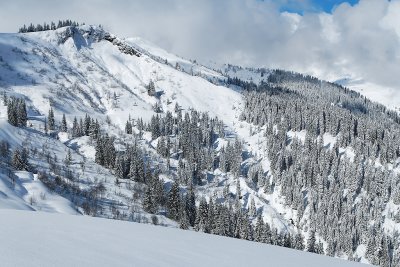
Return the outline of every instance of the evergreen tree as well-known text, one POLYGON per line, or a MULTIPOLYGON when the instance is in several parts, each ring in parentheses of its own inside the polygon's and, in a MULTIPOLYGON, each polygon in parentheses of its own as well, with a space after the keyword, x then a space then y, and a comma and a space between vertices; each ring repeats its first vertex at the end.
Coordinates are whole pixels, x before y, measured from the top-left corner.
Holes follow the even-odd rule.
POLYGON ((101 139, 96 142, 95 153, 95 162, 100 165, 104 166, 105 164, 105 157, 104 152, 105 154, 103 140, 101 139))
POLYGON ((121 157, 116 157, 114 167, 115 165, 115 173, 119 178, 124 179, 125 179, 127 174, 126 171, 127 170, 124 157, 120 156, 121 157))
POLYGON ((187 194, 186 195, 185 201, 186 207, 186 213, 188 217, 189 225, 193 227, 195 223, 196 215, 196 208, 195 195, 193 185, 191 185, 189 190, 187 194))
POLYGON ((78 121, 76 117, 74 117, 72 129, 72 137, 75 138, 81 136, 80 126, 79 125, 78 121))
POLYGON ((47 121, 48 125, 48 129, 51 131, 55 130, 55 121, 53 108, 51 107, 48 114, 48 119, 47 121))
POLYGON ((179 215, 181 203, 180 199, 179 186, 177 182, 174 182, 168 195, 168 201, 167 205, 168 209, 168 217, 174 220, 178 220, 179 219, 179 215))
POLYGON ((147 91, 149 96, 155 96, 156 94, 155 85, 153 81, 151 79, 147 87, 147 91))
POLYGON ((151 189, 150 186, 148 186, 145 192, 144 198, 143 201, 143 207, 145 211, 151 213, 155 213, 154 204, 153 194, 151 189))
POLYGON ((22 150, 17 149, 13 151, 12 163, 13 167, 17 170, 27 170, 28 168, 28 152, 27 150, 23 148, 22 150))
POLYGON ((89 130, 89 135, 92 139, 97 140, 99 138, 100 132, 100 127, 99 123, 97 119, 95 120, 92 119, 90 123, 89 130))
POLYGON ((130 121, 127 121, 125 127, 125 133, 130 134, 132 134, 132 125, 130 121))
POLYGON ((61 131, 63 132, 67 132, 68 128, 67 129, 67 124, 65 114, 63 114, 61 125, 61 131))
POLYGON ((186 209, 183 207, 182 206, 181 212, 179 216, 180 229, 184 229, 185 230, 189 229, 189 220, 188 216, 186 212, 186 209))
POLYGON ((255 230, 254 237, 254 241, 259 242, 263 242, 264 227, 264 223, 262 218, 260 213, 257 217, 256 227, 255 230))
POLYGON ((8 122, 12 125, 17 127, 21 127, 26 126, 27 120, 27 114, 25 101, 23 99, 11 98, 7 103, 7 112, 8 122))
POLYGON ((64 164, 68 166, 72 163, 72 159, 71 150, 69 149, 67 149, 67 154, 64 161, 66 163, 64 164))
POLYGON ((253 218, 255 218, 257 214, 255 204, 254 198, 252 198, 250 203, 249 216, 253 218))
POLYGON ((303 235, 299 232, 297 233, 296 234, 294 240, 294 248, 298 250, 304 250, 304 239, 303 235))
POLYGON ((309 236, 307 242, 307 251, 310 252, 316 253, 316 249, 315 245, 316 241, 315 235, 315 231, 311 230, 310 229, 309 236))
POLYGON ((195 230, 198 231, 208 232, 207 226, 208 206, 207 202, 206 202, 205 198, 202 198, 199 205, 198 210, 196 211, 195 230))

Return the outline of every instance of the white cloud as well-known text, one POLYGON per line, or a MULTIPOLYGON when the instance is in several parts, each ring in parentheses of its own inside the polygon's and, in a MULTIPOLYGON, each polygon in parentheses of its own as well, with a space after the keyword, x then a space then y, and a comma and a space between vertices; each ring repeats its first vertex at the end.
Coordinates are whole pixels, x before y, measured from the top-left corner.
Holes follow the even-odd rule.
POLYGON ((245 65, 263 66, 288 69, 307 73, 331 80, 345 77, 362 78, 372 83, 400 89, 400 81, 397 77, 400 72, 400 0, 362 0, 354 6, 345 3, 336 7, 331 14, 312 12, 306 13, 302 16, 288 13, 280 13, 279 8, 282 3, 286 4, 309 7, 309 1, 279 0, 207 0, 197 1, 161 0, 138 1, 119 0, 111 1, 101 0, 71 1, 47 0, 37 1, 23 0, 13 0, 1 4, 0 13, 2 20, 1 31, 12 31, 24 23, 40 23, 61 18, 68 18, 89 23, 106 25, 111 31, 122 36, 139 36, 148 39, 166 49, 186 57, 204 61, 209 60, 245 65))

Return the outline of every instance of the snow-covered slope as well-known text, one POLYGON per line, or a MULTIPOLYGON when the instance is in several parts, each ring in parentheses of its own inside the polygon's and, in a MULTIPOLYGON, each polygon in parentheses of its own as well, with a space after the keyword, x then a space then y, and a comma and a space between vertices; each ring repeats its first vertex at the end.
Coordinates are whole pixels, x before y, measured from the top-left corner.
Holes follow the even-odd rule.
MULTIPOLYGON (((231 120, 232 114, 231 110, 232 104, 240 100, 239 94, 221 86, 217 86, 198 76, 192 76, 169 65, 155 60, 145 54, 133 55, 129 52, 121 52, 122 41, 98 28, 88 26, 79 28, 63 28, 53 31, 25 34, 0 34, 0 86, 12 95, 23 95, 27 96, 32 107, 42 114, 46 114, 51 104, 57 111, 72 115, 90 113, 104 118, 107 115, 113 118, 115 123, 124 124, 129 115, 149 119, 152 113, 152 106, 157 102, 162 105, 164 111, 173 109, 177 102, 185 109, 190 107, 202 111, 208 111, 213 117, 217 115, 227 121, 231 120), (146 87, 150 80, 154 80, 159 99, 147 95, 146 87)), ((168 60, 177 62, 173 55, 167 54, 161 54, 168 60)), ((129 44, 131 40, 123 44, 133 49, 129 44)), ((212 71, 208 69, 207 74, 211 75, 212 71)), ((202 67, 204 73, 206 68, 202 67)))
POLYGON ((152 266, 283 266, 287 267, 292 266, 327 266, 364 266, 360 264, 308 253, 252 242, 175 229, 132 223, 94 218, 43 213, 35 213, 24 211, 0 210, 0 232, 0 262, 2 266, 152 266))
POLYGON ((167 51, 157 46, 146 40, 139 37, 135 37, 131 38, 127 38, 125 41, 129 44, 137 49, 142 53, 147 55, 156 61, 166 64, 178 69, 191 75, 198 76, 202 77, 208 80, 217 81, 225 78, 221 73, 204 66, 200 64, 194 60, 189 60, 182 58, 167 51))
MULTIPOLYGON (((5 209, 39 210, 50 212, 73 214, 77 214, 78 212, 70 201, 58 195, 53 193, 37 178, 37 174, 33 175, 31 172, 21 171, 13 173, 0 165, 0 208, 5 209)), ((0 117, 0 140, 6 140, 12 148, 17 147, 24 143, 26 144, 33 141, 32 139, 36 141, 36 147, 39 147, 48 141, 48 138, 37 133, 31 132, 11 126, 4 120, 6 119, 0 117)), ((56 146, 53 146, 53 152, 61 155, 65 152, 61 150, 57 151, 56 146)), ((63 149, 62 146, 57 147, 63 149)))
MULTIPOLYGON (((50 190, 39 178, 40 173, 45 172, 52 168, 64 170, 65 166, 64 160, 70 150, 72 161, 69 168, 76 177, 72 177, 72 182, 78 185, 81 190, 88 192, 100 185, 104 186, 104 202, 102 206, 103 211, 96 216, 111 218, 127 219, 127 216, 131 216, 132 209, 143 220, 150 220, 150 215, 142 211, 132 204, 130 183, 124 183, 124 187, 115 184, 115 175, 107 169, 95 163, 90 140, 85 137, 78 138, 66 141, 74 150, 62 142, 66 135, 60 134, 59 140, 39 132, 40 126, 29 128, 17 128, 7 123, 5 119, 0 117, 0 140, 6 140, 10 146, 10 150, 19 149, 25 147, 38 152, 30 156, 30 164, 36 168, 29 171, 14 171, 0 162, 0 209, 11 209, 44 211, 53 213, 76 214, 88 213, 77 206, 79 199, 70 194, 54 189, 50 190), (111 207, 117 204, 118 215, 112 214, 111 207), (56 157, 59 159, 50 164, 48 158, 56 157), (76 204, 67 198, 75 198, 76 204)), ((161 216, 158 221, 162 225, 176 225, 174 222, 161 216)), ((30 124, 40 124, 40 122, 33 120, 30 124)))

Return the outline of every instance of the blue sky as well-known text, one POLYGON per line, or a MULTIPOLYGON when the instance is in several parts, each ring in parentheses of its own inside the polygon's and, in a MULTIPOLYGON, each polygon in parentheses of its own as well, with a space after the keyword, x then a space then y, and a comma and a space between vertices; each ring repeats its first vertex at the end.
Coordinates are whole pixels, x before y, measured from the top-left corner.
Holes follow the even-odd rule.
POLYGON ((339 5, 345 2, 349 3, 351 5, 357 4, 360 0, 346 0, 348 1, 342 0, 286 0, 281 2, 281 11, 286 11, 294 13, 304 14, 306 12, 319 12, 323 11, 327 13, 331 13, 334 8, 339 5))

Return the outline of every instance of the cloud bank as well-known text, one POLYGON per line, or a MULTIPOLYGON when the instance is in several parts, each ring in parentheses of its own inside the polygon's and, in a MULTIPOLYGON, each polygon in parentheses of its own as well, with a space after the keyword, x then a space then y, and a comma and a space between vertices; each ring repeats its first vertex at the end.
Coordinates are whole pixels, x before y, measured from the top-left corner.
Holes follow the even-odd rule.
POLYGON ((354 6, 344 3, 336 7, 331 13, 317 12, 307 12, 302 15, 280 11, 283 4, 309 5, 309 1, 277 0, 207 0, 197 1, 159 0, 139 1, 119 0, 111 1, 101 0, 71 1, 47 0, 38 1, 16 0, 1 4, 0 13, 1 22, 0 31, 15 31, 20 25, 32 22, 36 23, 67 18, 92 24, 103 24, 111 31, 124 37, 140 36, 168 50, 185 57, 205 62, 210 60, 222 63, 230 63, 248 66, 261 66, 273 68, 280 68, 307 73, 329 80, 334 80, 346 77, 365 80, 372 83, 400 90, 400 80, 397 76, 400 72, 400 0, 362 0, 354 6))

